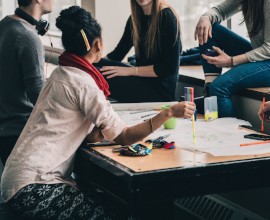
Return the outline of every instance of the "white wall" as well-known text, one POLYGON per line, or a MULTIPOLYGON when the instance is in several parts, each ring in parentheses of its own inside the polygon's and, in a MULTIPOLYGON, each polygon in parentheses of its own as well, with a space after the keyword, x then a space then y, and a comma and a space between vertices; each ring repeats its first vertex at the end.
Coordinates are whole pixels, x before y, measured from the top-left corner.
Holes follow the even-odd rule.
POLYGON ((8 0, 4 0, 6 1, 2 1, 2 11, 4 12, 3 15, 3 16, 7 15, 12 14, 14 13, 14 9, 16 6, 16 1, 8 0))
MULTIPOLYGON (((130 0, 82 0, 81 2, 83 7, 87 10, 91 12, 92 14, 97 20, 102 27, 102 33, 104 44, 104 50, 103 54, 104 56, 115 48, 121 37, 124 31, 125 25, 127 20, 131 13, 130 8, 130 0)), ((53 42, 54 47, 58 48, 62 48, 61 41, 58 37, 51 36, 51 39, 53 42)), ((50 41, 49 37, 45 36, 41 38, 45 46, 50 46, 50 41)), ((131 50, 127 56, 133 55, 135 50, 131 49, 131 50)))
MULTIPOLYGON (((121 37, 124 31, 124 28, 127 20, 130 15, 131 11, 130 10, 130 1, 128 0, 96 0, 95 3, 95 12, 96 18, 101 25, 103 30, 104 50, 104 55, 105 55, 110 52, 115 48, 121 37)), ((133 53, 132 49, 129 55, 133 55, 134 51, 133 53)))
POLYGON ((240 35, 245 38, 249 40, 248 34, 245 23, 241 24, 243 20, 243 16, 241 12, 239 12, 239 13, 232 17, 233 18, 232 21, 232 30, 240 35))

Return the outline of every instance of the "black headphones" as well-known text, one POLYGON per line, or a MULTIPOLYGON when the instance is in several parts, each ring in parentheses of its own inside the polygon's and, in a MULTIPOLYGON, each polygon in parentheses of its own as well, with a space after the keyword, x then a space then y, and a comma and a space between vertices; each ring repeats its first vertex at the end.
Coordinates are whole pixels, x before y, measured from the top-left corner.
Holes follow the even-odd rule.
POLYGON ((49 24, 46 20, 42 20, 42 19, 38 21, 28 14, 21 9, 19 8, 18 8, 15 10, 15 14, 25 20, 32 25, 35 25, 36 27, 36 28, 38 35, 42 35, 41 36, 45 35, 45 34, 48 30, 50 25, 49 24))

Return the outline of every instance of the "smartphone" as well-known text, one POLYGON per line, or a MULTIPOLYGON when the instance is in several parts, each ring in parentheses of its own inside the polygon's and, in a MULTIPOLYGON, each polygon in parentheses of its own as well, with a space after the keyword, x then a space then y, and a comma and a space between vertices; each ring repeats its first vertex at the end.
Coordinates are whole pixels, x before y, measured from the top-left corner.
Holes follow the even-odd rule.
POLYGON ((240 128, 243 128, 251 130, 258 132, 261 132, 261 130, 257 128, 251 127, 253 126, 245 125, 239 125, 240 128))
POLYGON ((205 51, 205 55, 213 57, 220 55, 213 49, 206 49, 205 51))
POLYGON ((264 140, 262 141, 270 140, 270 136, 266 135, 259 134, 253 133, 251 134, 244 135, 244 138, 246 138, 258 140, 264 140))

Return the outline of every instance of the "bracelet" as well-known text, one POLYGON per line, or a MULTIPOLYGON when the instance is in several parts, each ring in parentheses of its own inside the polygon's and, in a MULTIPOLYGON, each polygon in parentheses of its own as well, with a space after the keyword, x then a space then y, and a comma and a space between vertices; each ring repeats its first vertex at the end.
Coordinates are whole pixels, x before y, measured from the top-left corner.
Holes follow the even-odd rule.
POLYGON ((152 118, 148 121, 150 121, 151 133, 155 132, 154 131, 153 127, 153 123, 152 118))
POLYGON ((135 70, 136 76, 139 76, 139 72, 138 71, 139 67, 137 66, 136 65, 135 70))
POLYGON ((205 16, 209 18, 210 23, 212 23, 212 19, 213 19, 212 15, 208 13, 204 14, 201 16, 205 16))
POLYGON ((234 67, 233 55, 232 57, 231 55, 231 67, 234 67))

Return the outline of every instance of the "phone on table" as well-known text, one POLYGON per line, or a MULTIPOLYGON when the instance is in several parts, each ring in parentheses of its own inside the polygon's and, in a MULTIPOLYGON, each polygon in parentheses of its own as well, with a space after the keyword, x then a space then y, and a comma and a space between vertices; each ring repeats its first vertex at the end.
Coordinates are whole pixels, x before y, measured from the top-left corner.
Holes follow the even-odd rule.
POLYGON ((270 136, 269 135, 265 135, 253 133, 251 134, 244 135, 244 138, 247 138, 257 140, 262 140, 263 141, 270 140, 270 136))
POLYGON ((251 130, 258 132, 261 132, 261 130, 257 128, 251 127, 253 126, 245 125, 239 125, 240 128, 243 128, 251 130))
POLYGON ((206 49, 205 51, 205 55, 213 57, 215 57, 219 55, 214 49, 206 49))

